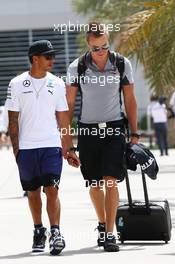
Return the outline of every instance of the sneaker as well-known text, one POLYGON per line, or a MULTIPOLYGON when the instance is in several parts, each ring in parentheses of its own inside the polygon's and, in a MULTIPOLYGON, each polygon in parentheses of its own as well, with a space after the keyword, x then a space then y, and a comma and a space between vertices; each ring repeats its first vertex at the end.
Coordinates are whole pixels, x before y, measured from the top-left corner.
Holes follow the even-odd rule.
POLYGON ((46 233, 46 231, 47 229, 43 227, 39 227, 41 228, 35 228, 34 231, 33 241, 32 252, 43 252, 45 248, 45 243, 47 238, 46 233))
POLYGON ((65 242, 64 237, 60 234, 60 230, 57 228, 52 228, 51 230, 50 239, 49 237, 49 242, 50 254, 53 255, 59 255, 61 252, 65 247, 65 242))
POLYGON ((99 247, 104 245, 105 237, 105 224, 99 223, 100 224, 96 227, 95 231, 97 228, 98 232, 98 236, 97 243, 99 247))
POLYGON ((117 252, 119 251, 119 247, 116 243, 116 239, 114 235, 113 234, 109 232, 110 233, 106 233, 106 238, 104 244, 104 251, 111 252, 117 252))

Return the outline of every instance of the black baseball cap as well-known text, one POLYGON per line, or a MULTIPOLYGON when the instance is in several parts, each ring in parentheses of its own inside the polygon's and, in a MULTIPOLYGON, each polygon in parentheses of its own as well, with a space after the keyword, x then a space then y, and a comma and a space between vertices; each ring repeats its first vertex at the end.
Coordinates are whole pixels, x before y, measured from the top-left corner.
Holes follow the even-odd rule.
POLYGON ((128 143, 126 147, 126 157, 127 169, 129 169, 135 171, 137 168, 137 164, 139 164, 141 168, 142 171, 146 174, 152 179, 154 180, 157 178, 157 174, 159 170, 159 168, 155 158, 151 151, 144 145, 139 143, 131 145, 133 144, 128 143))
POLYGON ((29 57, 36 55, 36 56, 39 55, 54 55, 56 51, 53 47, 50 41, 46 40, 38 40, 40 41, 36 41, 29 47, 28 54, 29 57))

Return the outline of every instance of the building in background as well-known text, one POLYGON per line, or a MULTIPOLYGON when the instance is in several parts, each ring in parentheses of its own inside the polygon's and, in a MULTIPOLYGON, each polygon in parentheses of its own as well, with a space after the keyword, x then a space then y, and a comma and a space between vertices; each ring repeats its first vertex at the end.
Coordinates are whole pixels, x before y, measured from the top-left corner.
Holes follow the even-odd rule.
MULTIPOLYGON (((39 0, 13 0, 15 1, 7 0, 0 0, 0 81, 0 105, 3 105, 6 97, 7 87, 9 80, 29 68, 29 63, 27 55, 27 51, 30 44, 34 41, 41 39, 46 39, 50 40, 58 51, 56 58, 56 62, 53 71, 54 74, 58 74, 61 76, 65 76, 67 67, 75 58, 79 56, 79 45, 76 38, 79 31, 66 31, 61 33, 58 29, 58 25, 63 24, 67 25, 71 23, 75 25, 86 23, 88 19, 77 14, 74 12, 72 4, 72 0, 45 0, 47 1, 39 0), (57 30, 53 31, 55 27, 57 30)), ((149 102, 149 88, 143 76, 143 70, 141 66, 136 64, 133 59, 133 71, 136 87, 136 96, 138 100, 139 119, 146 114, 146 109, 149 102)), ((76 116, 80 105, 80 100, 78 100, 76 104, 76 116)))

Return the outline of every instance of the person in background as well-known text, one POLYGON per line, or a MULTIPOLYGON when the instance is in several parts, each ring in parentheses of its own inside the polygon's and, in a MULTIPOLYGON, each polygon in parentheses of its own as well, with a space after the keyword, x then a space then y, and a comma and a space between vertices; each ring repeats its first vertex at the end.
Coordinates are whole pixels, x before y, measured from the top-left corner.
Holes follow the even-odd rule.
POLYGON ((175 119, 175 93, 174 91, 170 98, 169 104, 173 112, 173 116, 175 119))
POLYGON ((6 105, 6 103, 4 106, 0 106, 0 143, 5 144, 8 142, 8 111, 6 105))
POLYGON ((162 156, 165 154, 166 155, 168 155, 168 144, 167 121, 167 111, 166 106, 163 99, 153 95, 151 95, 150 100, 151 102, 147 110, 147 114, 152 117, 153 121, 153 124, 155 132, 157 144, 159 148, 161 157, 162 156))

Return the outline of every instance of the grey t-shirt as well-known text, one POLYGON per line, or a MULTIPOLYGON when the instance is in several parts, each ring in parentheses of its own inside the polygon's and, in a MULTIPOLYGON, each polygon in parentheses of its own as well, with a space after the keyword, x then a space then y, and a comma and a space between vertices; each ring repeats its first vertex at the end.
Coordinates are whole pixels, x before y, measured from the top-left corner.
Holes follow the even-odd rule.
MULTIPOLYGON (((87 68, 85 74, 84 82, 81 82, 82 98, 82 105, 80 121, 84 123, 96 123, 112 121, 118 120, 122 119, 119 92, 120 79, 120 75, 118 70, 115 65, 114 66, 108 58, 104 71, 100 71, 97 66, 92 60, 92 59, 89 53, 86 60, 87 68)), ((77 70, 78 62, 78 58, 69 65, 67 73, 67 77, 66 84, 73 86, 77 86, 77 82, 78 74, 77 70)), ((125 64, 124 68, 124 72, 122 80, 123 85, 131 84, 135 81, 133 81, 132 69, 130 61, 126 58, 123 59, 125 64)))

